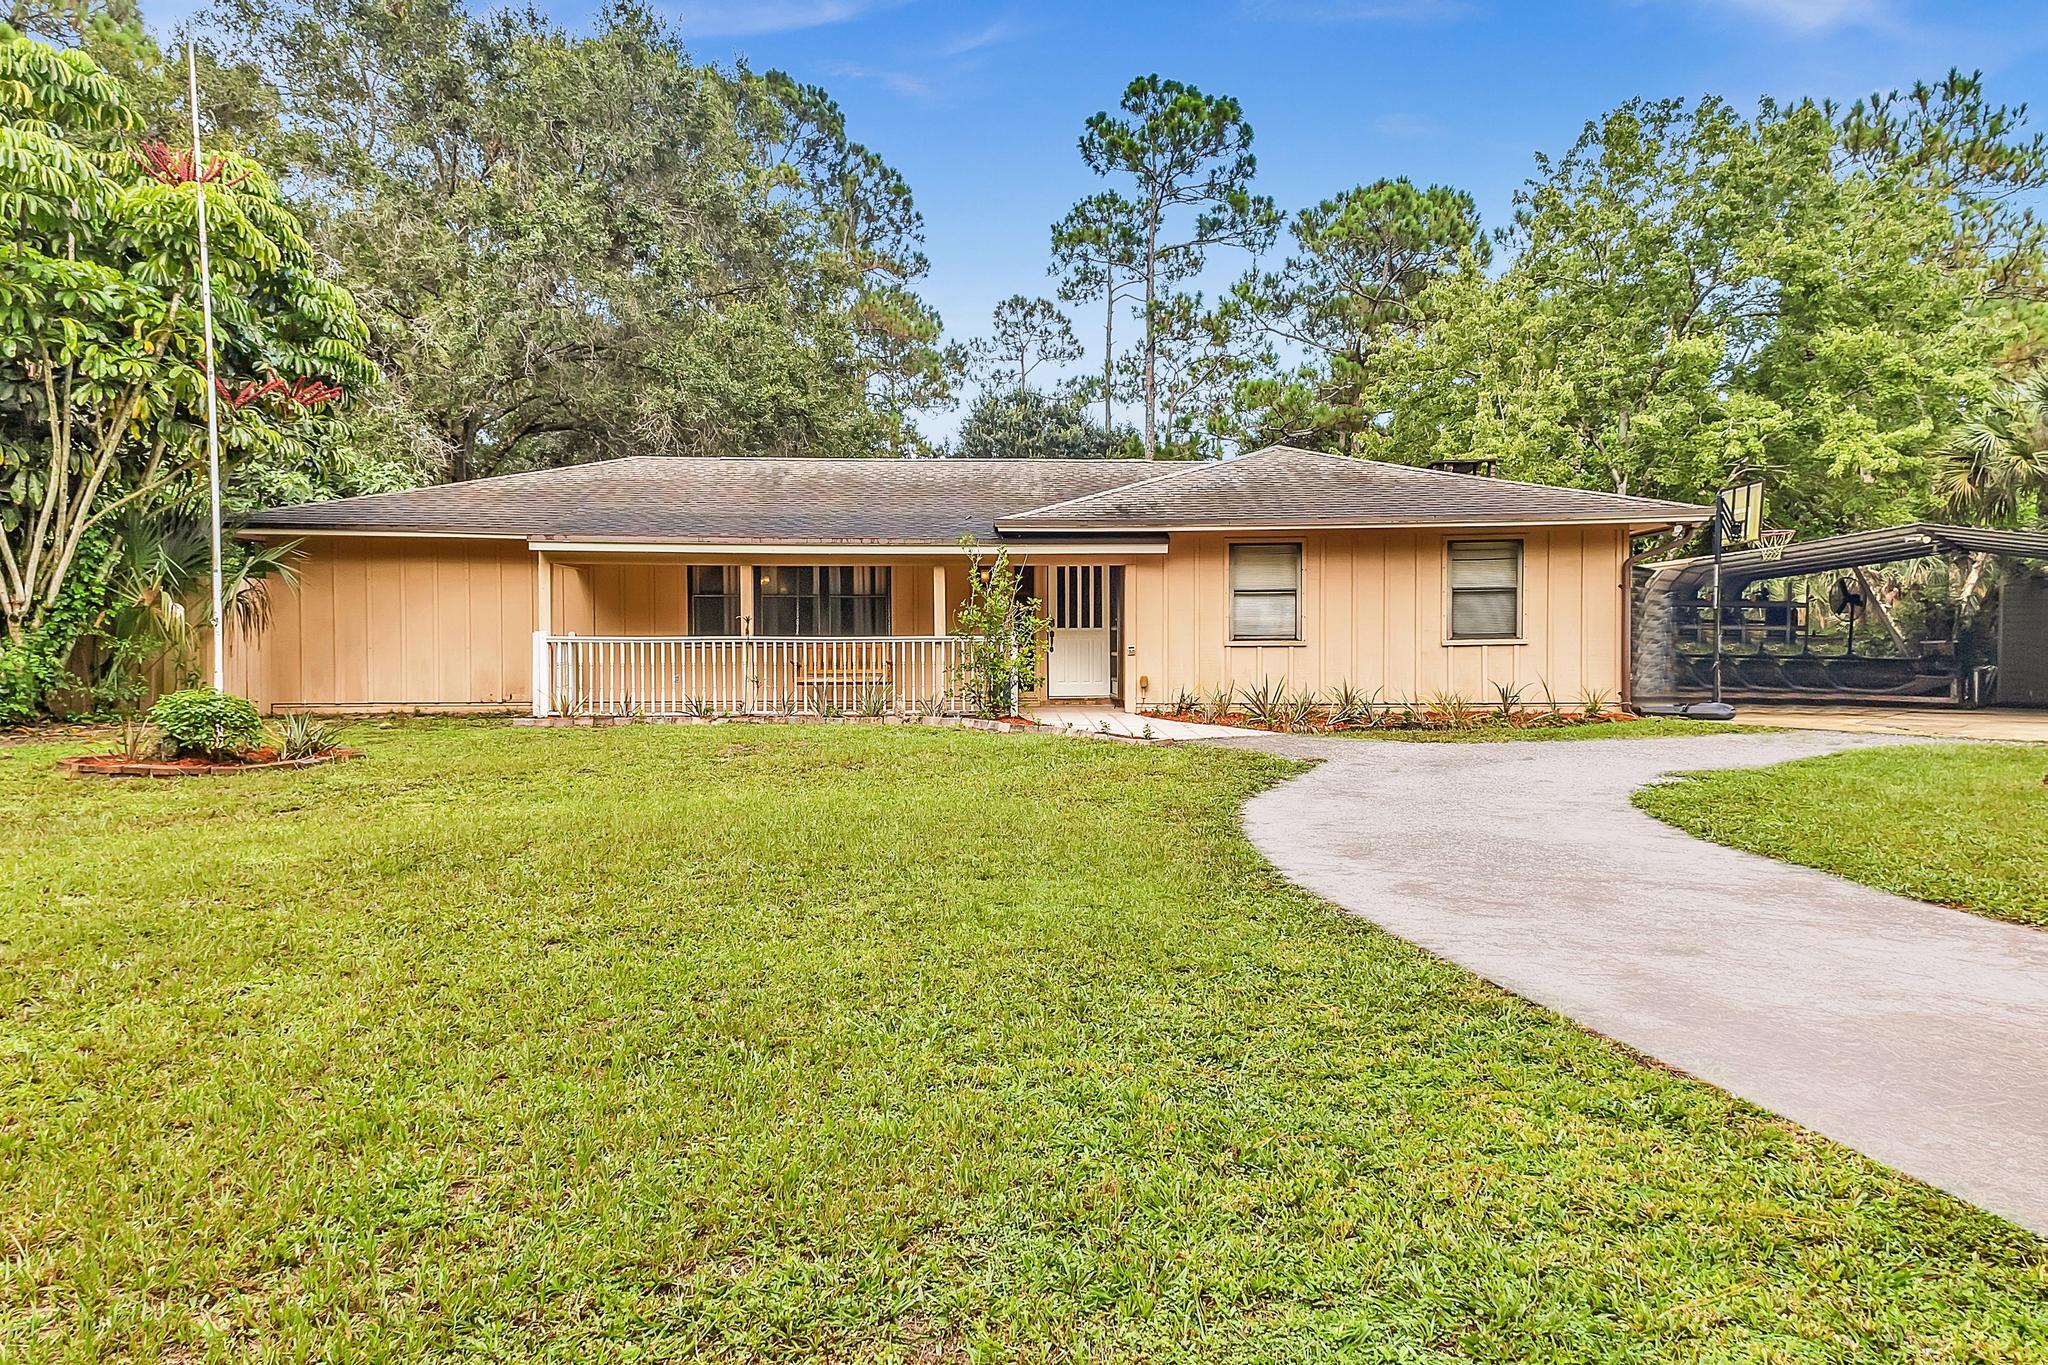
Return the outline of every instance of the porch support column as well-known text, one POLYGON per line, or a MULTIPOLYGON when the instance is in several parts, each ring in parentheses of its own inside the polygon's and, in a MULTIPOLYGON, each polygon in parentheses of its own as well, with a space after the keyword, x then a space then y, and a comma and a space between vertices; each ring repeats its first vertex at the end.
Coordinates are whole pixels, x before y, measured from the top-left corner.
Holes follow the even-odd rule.
POLYGON ((756 598, 756 567, 751 564, 740 564, 738 568, 739 576, 739 602, 740 632, 742 636, 752 636, 757 633, 755 626, 756 598))
POLYGON ((536 573, 535 628, 532 638, 530 689, 532 714, 539 719, 550 715, 549 636, 552 632, 552 562, 545 551, 536 551, 536 573))
POLYGON ((943 562, 932 566, 932 598, 933 636, 943 636, 948 634, 946 591, 946 567, 943 562))

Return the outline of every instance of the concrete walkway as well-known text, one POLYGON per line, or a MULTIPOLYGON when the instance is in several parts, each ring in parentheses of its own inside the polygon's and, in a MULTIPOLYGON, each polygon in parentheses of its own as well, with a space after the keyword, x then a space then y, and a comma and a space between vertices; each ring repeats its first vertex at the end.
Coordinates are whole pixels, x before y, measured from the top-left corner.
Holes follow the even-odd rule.
POLYGON ((1134 714, 1117 707, 1098 704, 1049 704, 1028 708, 1028 718, 1038 723, 1089 734, 1107 733, 1125 736, 1177 741, 1235 739, 1261 736, 1267 732, 1245 728, 1180 721, 1134 714))
POLYGON ((1745 703, 1739 707, 1737 719, 1740 724, 1812 730, 2048 744, 2048 709, 1996 708, 1963 708, 1943 706, 1802 706, 1745 703))
POLYGON ((1891 740, 1840 735, 1779 733, 1684 739, 1433 745, 1271 736, 1236 744, 1325 760, 1319 768, 1249 802, 1244 823, 1255 844, 1296 883, 1541 1005, 2032 1229, 2048 1235, 2048 933, 1905 899, 1691 838, 1632 808, 1629 793, 1670 770, 1754 766, 1891 740))

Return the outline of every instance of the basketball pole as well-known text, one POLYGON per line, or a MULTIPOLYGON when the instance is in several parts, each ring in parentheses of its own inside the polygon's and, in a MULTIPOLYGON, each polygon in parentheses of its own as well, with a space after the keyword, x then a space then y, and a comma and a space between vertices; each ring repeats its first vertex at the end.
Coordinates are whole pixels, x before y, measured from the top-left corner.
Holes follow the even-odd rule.
POLYGON ((225 692, 222 516, 213 311, 210 284, 210 267, 195 46, 187 41, 188 89, 192 139, 192 172, 197 208, 196 218, 204 345, 203 362, 206 419, 210 516, 210 564, 212 627, 211 676, 213 692, 225 692))
POLYGON ((1726 489, 1716 492, 1711 532, 1713 564, 1711 597, 1713 617, 1712 630, 1711 700, 1715 705, 1723 702, 1723 615, 1722 608, 1725 519, 1727 515, 1726 489))

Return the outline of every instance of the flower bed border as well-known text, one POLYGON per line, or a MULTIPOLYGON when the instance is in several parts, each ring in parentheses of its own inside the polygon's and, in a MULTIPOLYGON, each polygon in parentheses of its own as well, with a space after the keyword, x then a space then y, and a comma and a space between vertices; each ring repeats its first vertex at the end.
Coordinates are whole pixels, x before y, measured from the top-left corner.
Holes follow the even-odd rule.
MULTIPOLYGON (((1169 708, 1142 708, 1138 714, 1154 719, 1230 727, 1279 734, 1334 734, 1357 733, 1415 734, 1460 734, 1492 731, 1517 732, 1578 728, 1632 722, 1643 718, 1628 710, 1605 710, 1598 713, 1525 709, 1503 715, 1498 709, 1475 707, 1467 723, 1457 724, 1434 718, 1433 712, 1416 711, 1422 723, 1412 723, 1404 719, 1334 723, 1323 718, 1311 726, 1294 729, 1278 724, 1256 721, 1237 711, 1213 719, 1200 712, 1175 711, 1169 708)), ((1382 708, 1383 715, 1392 708, 1382 708)))
POLYGON ((112 755, 79 755, 60 760, 57 768, 72 776, 91 777, 142 778, 218 777, 257 772, 301 769, 363 757, 363 750, 337 749, 327 753, 299 759, 280 759, 255 763, 216 763, 195 765, 141 760, 126 760, 115 763, 104 762, 112 755))
POLYGON ((743 715, 697 716, 663 715, 635 716, 579 716, 519 717, 512 721, 513 726, 537 728, 608 727, 627 725, 921 725, 939 728, 965 729, 999 733, 1031 732, 1068 733, 1060 727, 1043 725, 1021 718, 987 720, 975 717, 955 716, 929 716, 917 717, 897 715, 824 717, 800 715, 743 715))

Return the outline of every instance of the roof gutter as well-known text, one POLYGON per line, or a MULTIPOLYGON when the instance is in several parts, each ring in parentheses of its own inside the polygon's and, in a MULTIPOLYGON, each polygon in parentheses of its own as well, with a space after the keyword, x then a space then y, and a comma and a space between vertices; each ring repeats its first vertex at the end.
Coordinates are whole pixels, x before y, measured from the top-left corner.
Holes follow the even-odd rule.
MULTIPOLYGON (((1677 525, 1699 526, 1711 518, 1711 511, 1701 508, 1697 517, 1647 520, 1640 516, 1625 518, 1514 518, 1476 519, 1448 518, 1419 521, 1306 522, 1266 521, 1238 524, 1147 524, 1128 526, 1123 530, 1151 533, 1245 533, 1386 530, 1436 530, 1566 528, 1579 526, 1626 527, 1647 532, 1677 525)), ((997 530, 1005 534, 1042 533, 1084 533, 1108 529, 1068 524, 997 523, 997 530)))
POLYGON ((526 539, 529 549, 557 554, 656 554, 789 556, 809 558, 870 558, 903 555, 967 557, 1003 549, 1016 558, 1090 556, 1165 555, 1170 547, 1164 539, 1145 541, 997 541, 967 545, 947 543, 691 542, 531 538, 526 539))

